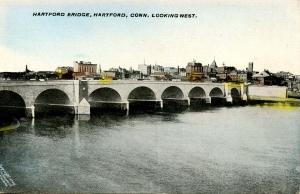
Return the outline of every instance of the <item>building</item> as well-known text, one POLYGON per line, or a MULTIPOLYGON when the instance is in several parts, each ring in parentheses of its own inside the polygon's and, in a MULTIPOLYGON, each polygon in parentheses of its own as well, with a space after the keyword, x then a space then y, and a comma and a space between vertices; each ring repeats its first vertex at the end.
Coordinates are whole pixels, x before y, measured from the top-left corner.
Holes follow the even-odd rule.
POLYGON ((207 73, 208 77, 214 77, 215 78, 218 71, 218 67, 216 62, 214 59, 213 61, 210 66, 209 64, 208 66, 207 73))
POLYGON ((238 80, 238 73, 235 67, 231 66, 225 66, 225 64, 222 65, 224 66, 217 67, 217 71, 216 76, 217 80, 221 82, 230 81, 237 82, 238 80))
POLYGON ((117 72, 116 71, 112 71, 108 70, 107 71, 103 71, 101 74, 102 79, 116 80, 118 75, 117 76, 117 72))
POLYGON ((74 63, 74 71, 73 75, 75 79, 84 79, 88 77, 92 77, 96 75, 97 73, 97 64, 93 64, 90 62, 78 61, 80 62, 76 61, 74 63))
POLYGON ((119 66, 118 68, 111 68, 108 70, 103 71, 101 74, 102 79, 111 79, 115 80, 124 79, 132 79, 133 77, 135 78, 139 72, 132 70, 128 70, 119 66), (134 77, 133 75, 134 72, 134 77))
POLYGON ((186 69, 184 68, 179 68, 179 75, 182 77, 186 77, 186 69))
POLYGON ((247 71, 252 73, 253 71, 253 62, 249 62, 248 66, 247 71))
POLYGON ((28 80, 30 79, 29 74, 30 73, 22 72, 1 72, 0 75, 0 80, 28 80))
POLYGON ((193 62, 189 62, 186 68, 186 75, 188 79, 188 80, 193 81, 199 81, 204 79, 204 76, 203 67, 201 63, 198 63, 194 60, 193 62))
POLYGON ((57 67, 55 71, 56 76, 57 74, 58 79, 73 79, 73 71, 74 73, 73 67, 65 66, 60 66, 62 67, 57 67))
MULTIPOLYGON (((39 72, 35 72, 35 79, 38 80, 42 81, 42 80, 57 79, 58 77, 56 73, 52 71, 37 71, 39 72)), ((72 73, 71 75, 71 80, 72 78, 72 73)))
POLYGON ((222 74, 226 72, 225 71, 226 67, 224 66, 220 66, 222 67, 217 67, 217 72, 218 74, 222 74))
POLYGON ((238 71, 238 82, 247 83, 248 79, 248 73, 246 71, 242 70, 243 71, 238 71))
POLYGON ((238 74, 237 70, 234 70, 230 71, 227 75, 227 81, 236 82, 238 82, 238 74))
POLYGON ((178 73, 179 69, 174 67, 165 67, 164 70, 165 73, 171 75, 178 75, 178 73))
POLYGON ((163 66, 158 65, 154 64, 156 65, 150 65, 150 74, 156 73, 160 73, 165 71, 164 70, 163 66))
POLYGON ((210 70, 209 68, 209 64, 204 66, 203 67, 203 72, 206 78, 207 77, 208 79, 210 70))
POLYGON ((275 75, 267 70, 265 70, 260 73, 256 73, 258 74, 253 75, 253 80, 255 84, 262 85, 280 85, 284 84, 284 79, 280 77, 275 76, 275 75))
POLYGON ((140 72, 136 70, 132 70, 132 68, 129 72, 129 77, 127 78, 131 79, 136 80, 140 78, 140 72))
POLYGON ((143 64, 138 64, 138 71, 140 71, 140 73, 144 76, 149 76, 150 75, 151 67, 149 65, 143 64))
POLYGON ((280 77, 284 79, 285 80, 289 80, 287 79, 293 78, 293 74, 289 72, 281 71, 276 73, 273 75, 277 75, 275 76, 280 77))
POLYGON ((165 80, 166 78, 165 74, 163 73, 165 72, 155 72, 153 73, 149 76, 150 80, 165 80))

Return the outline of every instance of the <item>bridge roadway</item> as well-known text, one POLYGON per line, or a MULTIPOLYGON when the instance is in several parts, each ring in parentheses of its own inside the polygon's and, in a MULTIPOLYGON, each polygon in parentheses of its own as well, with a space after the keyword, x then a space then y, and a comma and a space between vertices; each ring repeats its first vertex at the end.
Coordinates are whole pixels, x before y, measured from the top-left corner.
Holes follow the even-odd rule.
POLYGON ((106 80, 91 80, 87 81, 71 80, 51 80, 47 81, 0 81, 0 107, 25 107, 27 116, 31 117, 35 117, 35 106, 43 104, 50 105, 73 106, 75 114, 90 114, 90 107, 97 103, 119 103, 124 105, 125 109, 129 110, 129 103, 135 101, 150 101, 159 102, 162 108, 164 100, 185 100, 189 106, 191 99, 202 99, 209 103, 215 98, 224 98, 227 102, 231 102, 235 98, 243 100, 247 100, 247 88, 242 84, 213 83, 203 82, 182 82, 160 81, 106 80))

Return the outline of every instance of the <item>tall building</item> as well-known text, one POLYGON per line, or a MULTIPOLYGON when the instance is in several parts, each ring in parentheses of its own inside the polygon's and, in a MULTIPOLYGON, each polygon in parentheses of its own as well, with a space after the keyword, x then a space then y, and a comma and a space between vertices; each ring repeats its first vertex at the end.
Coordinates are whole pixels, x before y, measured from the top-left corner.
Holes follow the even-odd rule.
POLYGON ((150 73, 150 67, 148 65, 144 64, 138 64, 138 71, 142 72, 140 73, 144 75, 149 75, 150 73))
POLYGON ((249 62, 248 67, 248 72, 253 72, 253 62, 249 62))
POLYGON ((203 67, 201 63, 198 63, 194 60, 193 62, 189 62, 186 68, 186 74, 187 78, 191 81, 198 81, 203 79, 204 78, 204 74, 203 67))
POLYGON ((90 62, 79 61, 75 61, 74 64, 74 74, 75 79, 80 79, 86 77, 91 77, 96 75, 97 73, 97 64, 93 64, 90 62))

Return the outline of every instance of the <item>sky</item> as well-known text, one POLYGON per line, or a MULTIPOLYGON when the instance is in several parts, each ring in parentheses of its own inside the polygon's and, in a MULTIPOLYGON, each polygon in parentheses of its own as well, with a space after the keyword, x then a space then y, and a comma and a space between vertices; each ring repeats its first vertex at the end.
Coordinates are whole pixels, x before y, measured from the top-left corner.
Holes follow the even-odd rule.
POLYGON ((101 64, 101 69, 107 69, 111 67, 137 68, 138 64, 156 64, 166 66, 185 67, 189 61, 196 60, 204 65, 211 64, 215 58, 218 66, 225 64, 231 66, 235 66, 239 69, 245 69, 249 62, 254 62, 254 70, 261 71, 266 68, 273 72, 284 70, 300 75, 300 0, 267 0, 263 1, 253 0, 229 0, 225 1, 215 0, 190 1, 134 0, 97 0, 77 0, 69 1, 63 0, 57 1, 43 2, 36 0, 25 0, 21 2, 14 0, 0 0, 0 71, 24 71, 26 63, 31 70, 55 70, 57 66, 73 66, 73 61, 81 60, 101 64), (41 17, 33 16, 34 12, 68 12, 107 13, 112 12, 128 14, 128 18, 76 17, 41 17), (196 14, 196 18, 185 19, 181 18, 131 18, 130 13, 179 13, 196 14))

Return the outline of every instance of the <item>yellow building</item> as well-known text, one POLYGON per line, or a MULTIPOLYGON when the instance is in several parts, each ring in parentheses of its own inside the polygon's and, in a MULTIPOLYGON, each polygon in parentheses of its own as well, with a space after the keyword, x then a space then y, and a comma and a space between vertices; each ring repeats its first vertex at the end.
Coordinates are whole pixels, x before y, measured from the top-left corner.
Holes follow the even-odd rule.
POLYGON ((203 79, 204 77, 203 67, 201 63, 198 63, 194 60, 193 62, 189 62, 186 68, 186 75, 188 79, 188 80, 193 81, 199 81, 203 79))
POLYGON ((55 73, 58 77, 60 79, 64 78, 64 75, 69 74, 67 73, 73 72, 73 68, 72 67, 64 66, 60 66, 62 67, 57 67, 55 71, 55 73))

